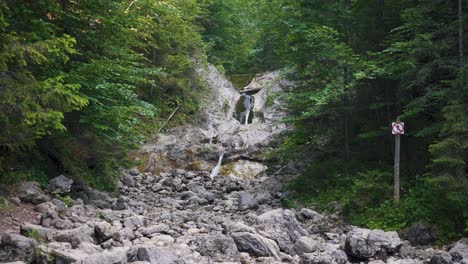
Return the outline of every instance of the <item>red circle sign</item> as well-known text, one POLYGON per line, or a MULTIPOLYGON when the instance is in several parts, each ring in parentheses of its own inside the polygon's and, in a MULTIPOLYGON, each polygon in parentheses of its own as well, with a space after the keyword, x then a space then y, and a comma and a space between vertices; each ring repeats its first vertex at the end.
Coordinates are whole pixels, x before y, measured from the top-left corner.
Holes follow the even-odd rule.
POLYGON ((402 122, 394 122, 396 123, 392 123, 392 134, 404 134, 404 123, 402 122))

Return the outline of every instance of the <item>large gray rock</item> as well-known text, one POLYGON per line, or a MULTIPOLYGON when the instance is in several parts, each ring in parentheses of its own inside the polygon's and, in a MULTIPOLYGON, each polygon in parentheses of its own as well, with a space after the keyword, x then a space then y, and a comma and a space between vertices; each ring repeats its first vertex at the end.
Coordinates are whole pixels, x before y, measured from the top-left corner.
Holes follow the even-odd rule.
POLYGON ((38 242, 31 238, 16 234, 4 234, 0 239, 0 261, 4 262, 19 261, 24 261, 29 263, 33 261, 35 257, 37 246, 38 248, 38 242))
POLYGON ((297 240, 294 246, 294 251, 300 256, 306 253, 311 253, 315 252, 320 251, 321 247, 321 243, 322 241, 305 236, 303 236, 297 240))
POLYGON ((323 216, 315 211, 312 210, 307 208, 302 208, 300 211, 300 213, 304 218, 313 222, 314 223, 318 223, 322 221, 323 221, 323 216))
POLYGON ((206 256, 216 262, 232 261, 234 262, 239 261, 239 254, 238 250, 234 241, 231 237, 221 236, 203 236, 196 239, 195 243, 197 247, 197 252, 199 252, 202 256, 206 256))
POLYGON ((159 233, 164 234, 168 234, 170 230, 170 227, 166 224, 159 224, 157 225, 153 225, 143 228, 140 230, 139 230, 143 235, 147 236, 151 236, 152 234, 159 233))
POLYGON ((385 232, 381 230, 372 230, 359 228, 355 228, 348 233, 346 239, 345 246, 345 250, 348 255, 355 257, 359 259, 367 259, 373 257, 382 258, 386 258, 387 255, 395 252, 401 247, 402 243, 397 233, 395 232, 385 232))
POLYGON ((94 228, 85 225, 77 228, 66 230, 59 230, 51 229, 36 225, 26 223, 21 226, 21 234, 28 234, 35 233, 41 241, 46 242, 53 241, 62 242, 66 242, 72 245, 73 249, 77 247, 82 243, 95 243, 94 238, 94 228))
POLYGON ((18 190, 18 194, 20 199, 25 202, 30 202, 34 204, 39 204, 45 202, 50 199, 44 194, 44 193, 41 189, 39 183, 35 182, 24 182, 19 186, 18 190))
POLYGON ((300 264, 344 264, 348 263, 348 258, 345 252, 341 250, 334 250, 336 251, 332 251, 320 252, 316 254, 314 253, 308 253, 303 255, 301 259, 300 264))
POLYGON ((257 228, 260 234, 277 242, 278 245, 282 250, 292 254, 294 253, 294 244, 299 238, 308 234, 308 232, 302 228, 292 211, 280 209, 276 209, 266 212, 258 217, 259 224, 257 228))
POLYGON ((453 264, 452 257, 448 252, 440 250, 437 250, 432 257, 430 261, 430 264, 453 264))
POLYGON ((180 263, 180 257, 175 254, 172 250, 168 248, 146 247, 140 247, 137 251, 137 256, 138 260, 143 261, 147 261, 152 263, 165 264, 176 264, 180 263))
POLYGON ((415 224, 409 228, 406 234, 407 238, 412 246, 426 245, 430 245, 433 243, 434 239, 431 228, 421 223, 417 223, 415 224))
POLYGON ((449 251, 452 257, 453 261, 464 264, 468 264, 468 238, 464 238, 455 243, 449 251))
POLYGON ((86 257, 82 260, 76 263, 79 264, 85 264, 100 263, 105 264, 109 263, 116 264, 124 264, 128 263, 127 258, 127 253, 129 249, 125 247, 118 247, 120 248, 115 248, 109 251, 105 251, 100 253, 93 254, 86 257))
POLYGON ((111 208, 114 210, 124 210, 128 208, 128 205, 127 205, 123 196, 121 196, 115 201, 116 202, 112 204, 111 208))
POLYGON ((48 192, 55 194, 59 194, 62 195, 70 193, 72 184, 73 184, 73 180, 64 176, 65 175, 61 175, 57 177, 50 180, 46 188, 48 192))
POLYGON ((258 205, 255 199, 249 192, 243 191, 241 192, 239 192, 238 203, 238 210, 240 211, 244 211, 248 209, 253 209, 257 207, 258 207, 258 205))
POLYGON ((98 243, 102 243, 112 238, 116 239, 119 235, 119 231, 117 228, 106 222, 100 222, 95 224, 94 229, 94 233, 98 243))
POLYGON ((259 257, 266 257, 271 256, 279 259, 279 254, 280 250, 277 244, 272 240, 264 237, 260 235, 251 233, 243 232, 238 233, 234 233, 231 235, 236 243, 238 250, 242 252, 246 252, 254 256, 259 257))

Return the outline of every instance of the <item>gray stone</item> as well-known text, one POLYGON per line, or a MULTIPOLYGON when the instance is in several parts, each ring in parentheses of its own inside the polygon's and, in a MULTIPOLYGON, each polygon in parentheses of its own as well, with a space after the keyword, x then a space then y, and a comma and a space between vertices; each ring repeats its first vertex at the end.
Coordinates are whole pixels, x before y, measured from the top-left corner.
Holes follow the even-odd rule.
POLYGON ((55 211, 57 209, 53 202, 45 202, 40 204, 39 204, 35 206, 35 211, 36 211, 42 214, 50 210, 51 211, 55 211))
POLYGON ((16 206, 20 206, 21 204, 21 200, 17 197, 11 197, 10 200, 12 204, 16 206))
POLYGON ((302 208, 300 211, 301 215, 305 217, 306 219, 310 220, 314 223, 319 223, 317 222, 323 221, 323 216, 315 211, 312 210, 307 208, 302 208))
POLYGON ((128 207, 125 201, 123 196, 120 196, 112 206, 112 209, 115 210, 124 210, 128 208, 128 207))
POLYGON ((129 175, 125 175, 122 180, 123 184, 128 187, 134 187, 136 186, 136 182, 133 177, 129 175))
POLYGON ((57 177, 50 180, 46 188, 47 191, 54 194, 58 194, 62 195, 70 193, 72 184, 73 184, 73 180, 68 178, 63 175, 61 175, 57 177))
POLYGON ((417 223, 410 227, 406 233, 407 238, 411 244, 413 246, 426 245, 430 245, 433 243, 434 239, 433 233, 431 228, 421 223, 417 223))
POLYGON ((398 251, 402 244, 401 240, 396 232, 385 232, 381 230, 372 230, 359 228, 355 228, 348 233, 346 239, 345 246, 345 250, 348 255, 355 257, 359 259, 367 259, 372 257, 385 258, 389 253, 393 253, 396 251, 398 251))
POLYGON ((196 238, 195 245, 197 246, 197 250, 202 256, 206 256, 216 262, 233 261, 239 261, 239 254, 238 250, 234 241, 231 237, 221 236, 205 236, 196 238))
POLYGON ((445 251, 437 250, 434 254, 430 260, 430 264, 453 264, 452 257, 449 253, 445 251))
POLYGON ((168 234, 170 229, 168 225, 164 224, 160 224, 156 225, 153 225, 143 228, 139 230, 144 236, 150 236, 155 233, 157 233, 168 234))
POLYGON ((126 218, 123 223, 124 226, 131 229, 131 230, 135 230, 138 228, 142 227, 144 222, 144 216, 131 216, 133 217, 126 218))
POLYGON ((52 210, 48 210, 42 214, 40 222, 42 226, 46 227, 50 227, 55 225, 55 223, 59 218, 58 214, 56 211, 52 210))
POLYGON ((294 251, 300 256, 306 253, 312 253, 318 251, 320 251, 320 241, 318 241, 309 237, 305 236, 303 236, 297 240, 294 246, 294 251))
POLYGON ((138 173, 140 173, 138 169, 134 168, 134 169, 129 170, 129 174, 133 176, 136 176, 140 174, 138 173))
POLYGON ((16 234, 4 234, 0 239, 0 261, 6 261, 4 262, 15 261, 19 261, 32 262, 35 256, 38 245, 37 241, 31 238, 16 234))
POLYGON ((238 210, 240 211, 244 211, 248 209, 254 209, 259 206, 253 196, 249 193, 245 191, 241 191, 243 192, 239 192, 238 203, 238 210))
POLYGON ((62 201, 58 199, 55 199, 55 198, 50 201, 54 204, 58 211, 63 212, 65 212, 66 211, 68 206, 62 201))
POLYGON ((341 250, 334 250, 336 251, 332 251, 320 252, 316 254, 312 253, 308 253, 304 255, 301 259, 300 264, 344 264, 348 263, 348 258, 345 252, 341 250))
POLYGON ((100 222, 95 224, 94 229, 94 233, 98 243, 102 243, 112 238, 117 238, 119 235, 118 229, 114 227, 110 224, 106 222, 100 222))
POLYGON ((39 204, 45 202, 50 199, 44 194, 44 193, 41 189, 39 183, 35 182, 24 182, 19 186, 18 191, 19 197, 22 201, 26 202, 30 202, 34 204, 39 204))
POLYGON ((266 212, 258 217, 259 224, 257 227, 262 235, 276 241, 281 250, 293 254, 294 252, 294 244, 300 237, 308 235, 307 231, 303 229, 297 220, 293 212, 289 210, 277 209, 266 212))
POLYGON ((235 242, 239 251, 248 253, 254 256, 259 257, 266 257, 271 256, 279 259, 279 254, 280 250, 277 244, 272 240, 264 237, 258 234, 249 233, 245 232, 240 232, 236 233, 231 234, 231 235, 235 242))
POLYGON ((452 257, 453 261, 465 264, 468 264, 468 238, 463 238, 455 243, 449 251, 452 257))
POLYGON ((172 250, 168 248, 146 247, 140 247, 137 251, 137 257, 139 261, 147 261, 152 263, 165 264, 177 264, 181 261, 180 257, 175 254, 172 250))

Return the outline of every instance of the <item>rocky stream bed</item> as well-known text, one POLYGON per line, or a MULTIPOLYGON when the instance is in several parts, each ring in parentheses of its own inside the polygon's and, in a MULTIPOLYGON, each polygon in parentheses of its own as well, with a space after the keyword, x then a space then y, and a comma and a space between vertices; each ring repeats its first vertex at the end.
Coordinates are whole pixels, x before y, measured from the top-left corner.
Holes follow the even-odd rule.
POLYGON ((6 201, 11 208, 33 208, 34 217, 24 217, 3 213, 3 217, 19 229, 0 230, 0 262, 35 263, 158 263, 162 264, 231 263, 294 263, 309 264, 382 263, 435 264, 468 263, 468 239, 463 239, 443 250, 437 250, 429 246, 418 246, 417 239, 410 242, 401 239, 397 233, 365 229, 347 225, 341 222, 337 213, 322 214, 310 208, 284 209, 281 204, 281 182, 286 178, 295 176, 294 166, 284 167, 265 163, 263 154, 276 137, 288 128, 279 121, 285 116, 281 111, 281 102, 273 98, 274 93, 290 83, 282 79, 278 71, 256 77, 246 90, 255 90, 252 112, 252 124, 241 124, 236 117, 236 105, 242 95, 210 65, 198 69, 206 81, 209 92, 205 106, 200 109, 199 117, 189 126, 173 128, 131 155, 140 161, 140 167, 124 171, 119 186, 119 194, 115 197, 92 189, 63 175, 51 180, 44 190, 35 182, 23 183, 6 201), (224 156, 218 175, 209 175, 223 152, 224 156), (54 197, 71 197, 69 201, 54 197))

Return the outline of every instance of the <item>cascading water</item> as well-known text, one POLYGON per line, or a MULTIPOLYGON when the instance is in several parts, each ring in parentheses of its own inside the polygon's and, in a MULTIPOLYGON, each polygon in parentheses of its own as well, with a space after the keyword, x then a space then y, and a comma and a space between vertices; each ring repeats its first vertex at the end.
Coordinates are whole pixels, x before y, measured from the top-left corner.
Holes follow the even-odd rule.
POLYGON ((210 177, 213 178, 217 176, 219 174, 221 167, 222 160, 223 160, 224 153, 223 151, 219 157, 218 163, 217 164, 212 170, 210 174, 210 177))
POLYGON ((253 107, 253 98, 245 93, 243 93, 242 96, 244 99, 243 104, 244 110, 241 114, 240 118, 240 122, 245 125, 248 125, 250 113, 253 107))

